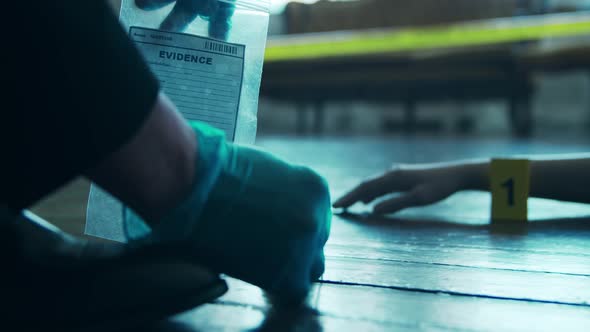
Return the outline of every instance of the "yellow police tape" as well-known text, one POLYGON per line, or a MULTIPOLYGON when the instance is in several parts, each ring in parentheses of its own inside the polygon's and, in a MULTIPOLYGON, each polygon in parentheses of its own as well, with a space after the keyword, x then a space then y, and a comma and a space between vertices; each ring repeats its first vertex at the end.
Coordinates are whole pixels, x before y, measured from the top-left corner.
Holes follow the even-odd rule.
POLYGON ((393 30, 373 30, 349 32, 334 32, 311 34, 305 37, 286 36, 286 38, 270 39, 265 54, 265 61, 274 61, 308 59, 337 56, 348 56, 389 53, 401 51, 483 45, 533 40, 551 37, 573 36, 577 35, 590 34, 590 12, 579 12, 577 13, 538 15, 510 18, 504 18, 425 28, 408 28, 393 30))

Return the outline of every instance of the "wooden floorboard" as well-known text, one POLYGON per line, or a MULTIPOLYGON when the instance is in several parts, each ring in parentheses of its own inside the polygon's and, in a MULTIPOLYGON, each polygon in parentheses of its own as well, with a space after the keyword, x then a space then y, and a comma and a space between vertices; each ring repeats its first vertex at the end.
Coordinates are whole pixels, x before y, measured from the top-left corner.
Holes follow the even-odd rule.
POLYGON ((311 309, 299 311, 275 309, 265 301, 263 294, 255 287, 233 279, 229 279, 230 291, 214 303, 176 316, 173 320, 177 326, 183 326, 184 331, 198 331, 221 330, 238 331, 256 329, 274 331, 366 331, 447 330, 470 331, 500 330, 515 331, 585 331, 590 324, 590 315, 587 308, 543 303, 455 296, 439 294, 405 291, 362 286, 349 286, 322 284, 316 286, 308 302, 311 309))
POLYGON ((586 255, 553 252, 549 253, 515 250, 433 244, 420 245, 419 243, 390 243, 386 246, 372 244, 366 245, 350 245, 329 243, 326 248, 326 256, 337 259, 342 258, 380 260, 401 263, 430 264, 443 266, 455 266, 486 269, 509 270, 583 276, 590 276, 590 257, 586 255))
POLYGON ((487 269, 447 265, 417 263, 397 262, 378 260, 330 257, 327 261, 324 279, 329 281, 397 288, 397 289, 416 290, 445 293, 450 294, 529 300, 582 305, 587 305, 590 311, 590 277, 518 271, 512 270, 487 269))
POLYGON ((160 332, 182 332, 215 331, 307 331, 311 332, 330 331, 411 331, 415 330, 415 326, 401 324, 393 322, 377 322, 343 318, 324 315, 320 316, 310 311, 298 314, 293 312, 287 313, 271 313, 247 306, 210 304, 178 317, 154 330, 160 332))
MULTIPOLYGON (((590 305, 590 233, 586 227, 566 232, 559 229, 559 220, 550 228, 532 228, 524 235, 491 233, 489 229, 478 227, 465 227, 446 224, 384 220, 359 222, 346 220, 337 216, 333 221, 333 232, 326 248, 327 264, 324 279, 329 281, 397 288, 489 297, 508 298, 583 305, 590 305)), ((583 218, 580 223, 589 224, 583 218)))

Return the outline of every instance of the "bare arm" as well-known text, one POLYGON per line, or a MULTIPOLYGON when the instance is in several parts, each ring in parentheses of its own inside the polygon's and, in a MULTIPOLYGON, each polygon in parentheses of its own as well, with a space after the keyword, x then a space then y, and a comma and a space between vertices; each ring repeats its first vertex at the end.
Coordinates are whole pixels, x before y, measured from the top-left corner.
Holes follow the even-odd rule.
POLYGON ((194 132, 178 112, 173 104, 162 92, 158 98, 149 116, 137 134, 127 143, 96 167, 88 172, 87 177, 132 208, 149 222, 160 219, 164 214, 176 205, 188 194, 193 180, 197 150, 197 144, 194 132))
MULTIPOLYGON (((530 170, 530 196, 537 197, 576 202, 590 203, 590 181, 590 156, 586 154, 579 154, 581 155, 531 157, 530 170)), ((465 165, 467 175, 464 189, 488 190, 489 184, 487 179, 489 170, 489 161, 483 161, 465 165)))
MULTIPOLYGON (((403 165, 374 178, 365 181, 336 201, 334 207, 345 208, 359 201, 368 203, 384 195, 391 193, 400 193, 400 195, 381 202, 374 207, 374 213, 393 213, 405 208, 430 204, 437 202, 460 190, 489 190, 489 181, 488 177, 490 164, 489 160, 471 160, 447 163, 408 165, 403 165)), ((590 203, 590 187, 585 184, 590 183, 590 154, 577 154, 579 155, 530 156, 531 162, 530 196, 586 203, 590 203)))

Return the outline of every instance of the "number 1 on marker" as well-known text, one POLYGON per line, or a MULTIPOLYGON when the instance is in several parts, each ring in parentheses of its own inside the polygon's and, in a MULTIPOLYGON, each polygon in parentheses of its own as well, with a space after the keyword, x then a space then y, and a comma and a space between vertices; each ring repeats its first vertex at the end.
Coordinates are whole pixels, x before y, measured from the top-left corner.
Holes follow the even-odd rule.
POLYGON ((514 181, 512 177, 505 182, 501 185, 507 190, 508 199, 507 197, 507 202, 509 206, 514 206, 514 181))

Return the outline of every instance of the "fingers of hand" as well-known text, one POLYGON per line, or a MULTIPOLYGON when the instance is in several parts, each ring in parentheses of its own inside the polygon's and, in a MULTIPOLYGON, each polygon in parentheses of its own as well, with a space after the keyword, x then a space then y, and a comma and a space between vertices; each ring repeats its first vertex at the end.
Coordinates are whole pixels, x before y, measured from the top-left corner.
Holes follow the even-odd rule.
POLYGON ((377 214, 394 213, 406 208, 424 205, 431 203, 428 198, 428 191, 429 189, 425 186, 418 186, 410 191, 393 198, 383 201, 373 207, 373 212, 377 214))
POLYGON ((372 201, 378 197, 388 193, 404 189, 400 186, 399 179, 399 171, 393 171, 372 179, 365 181, 348 193, 336 201, 333 205, 336 208, 345 208, 350 206, 359 201, 361 201, 366 204, 372 201))
POLYGON ((214 13, 212 13, 209 19, 209 35, 214 38, 223 40, 227 39, 229 31, 231 27, 231 18, 233 15, 235 8, 235 4, 233 3, 219 2, 217 8, 214 13))
POLYGON ((197 0, 178 0, 168 15, 163 21, 160 26, 160 29, 170 31, 183 31, 198 15, 203 14, 207 7, 208 6, 207 1, 197 0))
MULTIPOLYGON (((170 31, 184 31, 199 15, 207 18, 209 22, 209 36, 217 39, 226 40, 231 26, 231 19, 235 10, 235 3, 231 3, 214 0, 176 0, 176 3, 171 11, 161 24, 159 29, 170 31)), ((156 9, 175 1, 173 0, 136 0, 137 7, 144 9, 156 9)))

